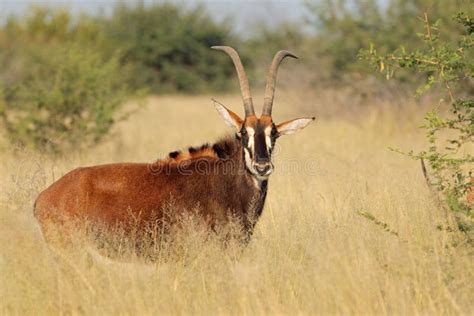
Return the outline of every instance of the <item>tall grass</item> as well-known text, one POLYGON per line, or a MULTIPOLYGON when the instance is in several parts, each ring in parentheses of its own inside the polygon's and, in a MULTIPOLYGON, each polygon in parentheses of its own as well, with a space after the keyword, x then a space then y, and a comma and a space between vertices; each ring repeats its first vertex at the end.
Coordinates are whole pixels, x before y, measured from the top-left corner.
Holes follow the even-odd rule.
MULTIPOLYGON (((96 260, 85 251, 90 245, 78 239, 77 246, 64 251, 49 250, 43 242, 32 213, 32 205, 36 195, 55 179, 74 167, 116 161, 151 161, 174 149, 218 138, 226 128, 207 97, 162 96, 153 98, 127 121, 119 123, 108 140, 97 148, 53 160, 31 153, 2 153, 0 224, 0 314, 295 314, 334 314, 470 314, 474 306, 474 263, 472 251, 458 242, 457 234, 436 227, 446 225, 446 215, 440 211, 426 186, 418 164, 388 150, 388 146, 403 148, 422 148, 424 136, 417 128, 422 117, 413 104, 401 107, 379 105, 354 115, 319 117, 314 125, 296 135, 282 138, 275 158, 276 172, 271 178, 267 203, 250 244, 244 250, 234 246, 223 248, 217 237, 209 237, 197 227, 190 227, 182 233, 172 253, 151 264, 131 254, 121 261, 96 260), (391 227, 389 231, 361 214, 368 214, 391 227)), ((279 94, 274 110, 277 121, 305 114, 318 116, 322 111, 316 99, 295 97, 290 94, 279 94), (307 107, 296 107, 304 101, 307 107)), ((220 96, 219 100, 240 113, 240 96, 220 96)), ((334 103, 323 106, 335 107, 334 103)))

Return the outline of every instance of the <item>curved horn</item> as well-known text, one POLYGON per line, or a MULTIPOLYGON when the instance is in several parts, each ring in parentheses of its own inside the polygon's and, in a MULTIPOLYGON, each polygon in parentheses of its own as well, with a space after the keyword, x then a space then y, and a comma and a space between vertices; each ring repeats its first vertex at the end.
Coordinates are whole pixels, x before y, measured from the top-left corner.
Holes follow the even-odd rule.
POLYGON ((245 111, 245 117, 250 116, 255 114, 253 103, 250 91, 249 82, 240 58, 238 54, 235 49, 229 46, 213 46, 210 48, 223 51, 228 54, 231 58, 234 64, 238 77, 240 85, 243 100, 245 111))
POLYGON ((267 115, 271 116, 273 101, 274 97, 275 89, 276 78, 279 66, 282 60, 286 57, 291 57, 297 59, 299 58, 297 56, 288 51, 281 50, 276 53, 274 57, 271 65, 267 75, 265 92, 264 99, 264 104, 262 112, 262 115, 267 115))

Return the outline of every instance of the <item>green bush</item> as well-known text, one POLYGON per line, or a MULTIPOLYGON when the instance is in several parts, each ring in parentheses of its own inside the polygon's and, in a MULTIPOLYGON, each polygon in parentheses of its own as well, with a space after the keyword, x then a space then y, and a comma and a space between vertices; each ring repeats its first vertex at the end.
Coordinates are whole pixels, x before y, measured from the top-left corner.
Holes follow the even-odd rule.
POLYGON ((449 209, 457 221, 459 229, 467 234, 470 241, 474 240, 474 205, 467 200, 467 195, 474 185, 472 181, 474 174, 474 157, 472 153, 472 145, 474 141, 474 90, 472 84, 474 80, 474 19, 465 13, 457 14, 453 20, 463 28, 464 32, 459 36, 448 41, 441 36, 440 27, 441 21, 430 22, 426 12, 423 18, 425 32, 419 35, 424 46, 419 49, 408 49, 403 46, 387 54, 381 54, 373 47, 369 50, 362 51, 360 55, 369 61, 390 79, 394 74, 394 70, 402 68, 413 72, 422 73, 426 79, 425 83, 416 90, 418 95, 432 89, 444 90, 447 100, 440 100, 441 104, 445 103, 449 104, 449 113, 445 114, 441 113, 438 107, 428 113, 425 118, 426 122, 422 127, 426 130, 429 146, 427 150, 420 152, 410 152, 408 156, 428 162, 430 169, 429 175, 425 170, 425 175, 432 186, 442 195, 443 205, 449 209))
MULTIPOLYGON (((379 53, 388 53, 399 47, 400 43, 414 49, 421 48, 422 44, 418 41, 417 32, 422 32, 418 21, 423 12, 427 12, 433 20, 442 19, 443 29, 442 40, 450 43, 461 34, 462 28, 449 17, 461 10, 472 10, 472 2, 464 0, 439 1, 435 0, 388 0, 383 2, 376 0, 306 0, 307 7, 309 12, 309 24, 315 29, 317 42, 314 46, 314 53, 320 56, 329 58, 333 79, 340 80, 354 73, 367 73, 367 64, 359 61, 356 54, 360 49, 367 48, 372 44, 376 45, 379 53)), ((400 82, 411 82, 419 78, 408 72, 400 71, 396 78, 400 82)))
POLYGON ((11 19, 0 33, 0 114, 3 125, 11 142, 55 153, 96 143, 107 133, 114 121, 117 111, 130 94, 122 78, 123 69, 120 65, 117 57, 106 56, 97 49, 100 38, 98 27, 89 20, 78 24, 73 24, 69 15, 61 11, 53 13, 38 8, 28 18, 20 22, 11 19))
POLYGON ((133 87, 146 87, 156 92, 180 91, 185 92, 198 92, 209 89, 216 90, 223 90, 227 88, 229 83, 229 78, 234 77, 233 67, 226 56, 214 52, 209 48, 214 45, 228 45, 235 46, 237 38, 231 36, 229 24, 217 25, 207 13, 201 8, 196 8, 189 10, 171 3, 157 3, 150 5, 139 3, 133 6, 122 4, 117 6, 110 19, 103 19, 104 30, 111 50, 120 50, 123 54, 122 63, 133 65, 134 71, 130 82, 133 87))

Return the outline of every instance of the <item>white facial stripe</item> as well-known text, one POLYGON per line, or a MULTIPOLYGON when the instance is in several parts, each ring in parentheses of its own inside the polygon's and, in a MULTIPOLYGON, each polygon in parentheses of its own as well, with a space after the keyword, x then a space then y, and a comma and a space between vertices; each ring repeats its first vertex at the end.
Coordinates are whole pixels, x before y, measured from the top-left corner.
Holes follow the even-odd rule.
POLYGON ((253 170, 252 163, 250 154, 247 148, 244 148, 245 162, 248 170, 254 171, 253 170))
POLYGON ((265 130, 265 137, 267 148, 270 150, 272 148, 271 135, 272 127, 267 127, 265 130))
MULTIPOLYGON (((245 164, 248 170, 253 176, 257 185, 259 181, 265 181, 273 171, 273 166, 270 162, 271 168, 264 175, 260 174, 257 170, 254 164, 256 159, 255 155, 256 141, 255 129, 251 127, 246 126, 245 129, 247 133, 248 141, 245 147, 243 148, 244 152, 244 158, 245 164)), ((271 136, 272 130, 272 126, 267 126, 264 131, 264 138, 265 146, 268 154, 270 157, 270 151, 272 147, 272 141, 271 136)))
POLYGON ((268 178, 268 174, 267 176, 261 176, 253 167, 252 160, 251 160, 249 152, 247 148, 244 148, 245 162, 247 168, 254 176, 255 185, 259 188, 258 181, 262 181, 267 179, 268 178))
POLYGON ((254 134, 255 136, 255 131, 254 129, 250 127, 246 127, 246 128, 248 135, 249 139, 248 144, 249 148, 251 149, 253 154, 254 154, 255 150, 254 149, 255 143, 255 139, 254 134))

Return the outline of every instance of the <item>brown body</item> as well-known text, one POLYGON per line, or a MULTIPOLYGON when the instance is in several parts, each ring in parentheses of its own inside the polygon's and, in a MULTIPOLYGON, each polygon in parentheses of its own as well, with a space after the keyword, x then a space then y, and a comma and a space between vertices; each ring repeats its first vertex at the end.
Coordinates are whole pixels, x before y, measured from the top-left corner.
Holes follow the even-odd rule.
POLYGON ((245 233, 250 234, 257 216, 261 213, 267 189, 255 182, 246 170, 242 161, 242 148, 237 139, 228 138, 218 143, 214 147, 225 147, 227 152, 219 152, 220 158, 213 149, 207 147, 192 153, 194 158, 188 160, 170 159, 151 164, 139 163, 123 163, 102 165, 75 169, 62 177, 39 195, 35 204, 35 215, 42 226, 44 235, 48 238, 47 228, 71 219, 86 219, 93 222, 99 222, 111 227, 118 225, 125 227, 137 223, 144 225, 176 222, 182 212, 194 212, 201 217, 212 227, 220 223, 225 223, 231 218, 236 219, 241 223, 245 233))

